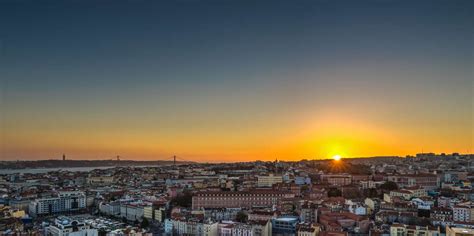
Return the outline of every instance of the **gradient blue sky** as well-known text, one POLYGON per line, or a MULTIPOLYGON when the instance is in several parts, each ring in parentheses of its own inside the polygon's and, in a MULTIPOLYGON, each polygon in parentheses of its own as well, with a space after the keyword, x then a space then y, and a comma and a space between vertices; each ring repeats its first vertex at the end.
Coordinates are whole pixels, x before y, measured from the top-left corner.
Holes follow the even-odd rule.
POLYGON ((207 161, 245 159, 294 159, 342 154, 346 156, 391 155, 413 154, 422 150, 440 152, 467 152, 473 149, 473 41, 474 1, 213 1, 184 0, 178 1, 0 1, 1 98, 1 159, 30 159, 59 157, 63 152, 74 158, 106 158, 119 154, 131 159, 150 159, 177 154, 190 159, 207 161))

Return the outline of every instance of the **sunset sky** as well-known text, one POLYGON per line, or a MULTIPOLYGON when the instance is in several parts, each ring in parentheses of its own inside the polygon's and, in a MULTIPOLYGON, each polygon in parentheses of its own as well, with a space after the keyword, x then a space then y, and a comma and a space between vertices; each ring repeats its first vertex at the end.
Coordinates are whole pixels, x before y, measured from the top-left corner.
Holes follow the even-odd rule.
POLYGON ((192 0, 161 1, 16 1, 0 1, 0 160, 58 159, 64 152, 71 159, 109 159, 119 154, 124 159, 148 160, 161 159, 174 155, 193 161, 299 160, 303 158, 325 158, 338 154, 344 157, 415 154, 419 152, 473 152, 474 122, 473 54, 474 1, 398 1, 392 0, 356 1, 245 1, 229 0, 216 1, 192 0))

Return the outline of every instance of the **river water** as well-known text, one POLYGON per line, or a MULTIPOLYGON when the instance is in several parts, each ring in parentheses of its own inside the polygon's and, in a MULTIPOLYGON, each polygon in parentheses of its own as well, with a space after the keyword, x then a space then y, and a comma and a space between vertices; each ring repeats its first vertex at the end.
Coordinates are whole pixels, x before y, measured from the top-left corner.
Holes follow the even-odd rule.
MULTIPOLYGON (((13 174, 17 173, 21 174, 24 173, 37 174, 44 173, 61 170, 73 172, 88 172, 95 169, 107 169, 114 168, 117 166, 104 166, 100 167, 73 167, 53 168, 36 168, 16 169, 0 169, 0 174, 13 174)), ((150 165, 148 166, 130 166, 133 167, 158 167, 161 165, 150 165)))

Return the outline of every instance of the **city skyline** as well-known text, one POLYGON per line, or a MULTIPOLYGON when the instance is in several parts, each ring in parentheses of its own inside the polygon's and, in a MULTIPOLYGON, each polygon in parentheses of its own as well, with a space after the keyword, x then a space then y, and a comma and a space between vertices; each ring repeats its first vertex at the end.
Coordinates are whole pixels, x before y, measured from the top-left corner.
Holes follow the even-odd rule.
POLYGON ((269 160, 299 160, 305 158, 329 158, 335 155, 347 157, 410 155, 422 152, 449 153, 472 153, 474 132, 473 83, 473 1, 370 1, 358 2, 302 1, 295 4, 289 1, 261 2, 242 1, 110 2, 53 2, 49 3, 6 1, 0 4, 0 60, 1 66, 0 91, 0 160, 26 160, 60 158, 64 152, 71 159, 102 159, 120 156, 127 159, 148 160, 175 155, 202 162, 269 160))

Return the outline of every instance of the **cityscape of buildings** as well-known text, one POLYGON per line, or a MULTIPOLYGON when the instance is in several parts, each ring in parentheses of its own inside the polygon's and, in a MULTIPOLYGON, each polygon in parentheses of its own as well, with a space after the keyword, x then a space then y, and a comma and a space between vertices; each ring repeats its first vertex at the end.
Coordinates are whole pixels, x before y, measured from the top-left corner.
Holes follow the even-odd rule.
POLYGON ((0 0, 0 236, 474 236, 474 0, 0 0))
POLYGON ((415 156, 401 157, 383 157, 352 159, 317 160, 223 163, 216 164, 202 163, 172 163, 159 166, 121 166, 85 171, 60 170, 43 173, 32 173, 19 169, 16 173, 0 174, 0 235, 96 236, 131 235, 266 236, 271 235, 320 236, 474 236, 474 154, 443 154, 423 153, 415 156))

